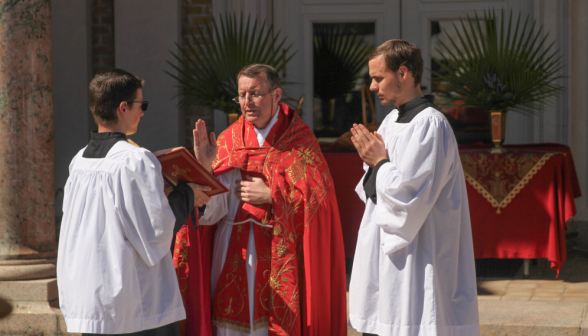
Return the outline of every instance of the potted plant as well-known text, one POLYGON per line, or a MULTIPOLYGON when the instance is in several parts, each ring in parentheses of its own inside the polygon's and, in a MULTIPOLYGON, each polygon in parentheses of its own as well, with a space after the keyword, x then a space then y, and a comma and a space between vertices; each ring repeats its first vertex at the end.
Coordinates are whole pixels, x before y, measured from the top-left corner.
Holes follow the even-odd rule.
POLYGON ((481 109, 490 112, 492 139, 495 145, 491 153, 505 153, 501 145, 504 140, 506 114, 508 110, 516 110, 526 113, 536 113, 536 103, 549 103, 553 97, 564 91, 564 87, 554 82, 563 76, 557 74, 562 66, 562 58, 558 49, 553 47, 553 42, 547 46, 548 33, 541 37, 543 27, 536 28, 535 20, 531 26, 529 16, 522 23, 520 13, 514 23, 512 10, 506 21, 503 9, 498 22, 496 12, 484 10, 484 17, 479 17, 476 12, 473 20, 468 15, 466 20, 460 18, 461 30, 455 27, 457 39, 447 35, 448 43, 441 41, 441 48, 435 48, 443 57, 436 60, 443 71, 433 72, 446 91, 440 93, 454 104, 481 109))
POLYGON ((179 54, 171 53, 177 61, 177 65, 167 62, 177 70, 177 74, 167 73, 177 80, 180 98, 179 103, 180 108, 187 109, 198 107, 202 108, 219 109, 229 114, 234 113, 237 117, 229 118, 229 123, 237 119, 241 111, 239 105, 231 100, 238 95, 237 74, 246 65, 257 63, 272 65, 278 72, 284 70, 288 62, 292 58, 291 45, 286 46, 286 38, 281 36, 279 31, 275 32, 272 25, 260 24, 257 19, 253 20, 249 17, 245 21, 242 15, 238 17, 233 14, 226 14, 217 21, 213 19, 203 30, 198 26, 199 39, 192 33, 191 40, 184 38, 184 48, 178 44, 179 54))
MULTIPOLYGON (((332 133, 337 136, 349 129, 348 125, 341 125, 342 130, 336 130, 333 124, 337 98, 342 101, 345 95, 351 92, 356 86, 367 63, 368 57, 373 48, 371 44, 367 42, 354 30, 342 25, 332 24, 319 24, 314 27, 313 51, 314 95, 321 100, 321 105, 323 132, 327 136, 332 133)), ((339 116, 339 122, 343 124, 344 116, 339 116)))

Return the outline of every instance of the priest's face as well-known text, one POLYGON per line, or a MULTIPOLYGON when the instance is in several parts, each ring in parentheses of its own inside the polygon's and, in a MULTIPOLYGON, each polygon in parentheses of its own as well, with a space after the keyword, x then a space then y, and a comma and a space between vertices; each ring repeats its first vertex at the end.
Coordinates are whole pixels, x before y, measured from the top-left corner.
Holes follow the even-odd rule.
POLYGON ((370 90, 376 92, 378 97, 381 101, 381 105, 389 105, 393 104, 397 105, 402 96, 401 81, 399 77, 399 71, 394 72, 387 67, 383 56, 379 56, 369 61, 369 74, 372 79, 370 90))
POLYGON ((281 98, 282 90, 278 88, 271 90, 267 83, 265 72, 253 77, 247 77, 242 74, 238 81, 238 86, 239 102, 243 116, 248 121, 254 124, 257 128, 262 129, 268 126, 271 119, 276 112, 278 103, 281 98))
POLYGON ((124 119, 123 121, 126 126, 126 135, 136 134, 137 130, 140 119, 144 114, 141 108, 142 104, 139 102, 143 100, 142 88, 138 88, 134 100, 135 101, 132 105, 128 105, 125 111, 124 119))

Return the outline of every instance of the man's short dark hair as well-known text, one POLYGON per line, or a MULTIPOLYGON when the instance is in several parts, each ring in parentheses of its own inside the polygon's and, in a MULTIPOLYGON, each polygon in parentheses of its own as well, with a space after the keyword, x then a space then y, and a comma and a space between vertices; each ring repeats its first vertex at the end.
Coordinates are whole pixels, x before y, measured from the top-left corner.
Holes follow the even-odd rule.
POLYGON ((408 42, 404 40, 397 39, 393 39, 385 42, 372 51, 369 57, 369 61, 379 56, 383 56, 387 66, 390 70, 394 72, 398 71, 399 67, 405 65, 412 75, 415 81, 415 86, 421 83, 421 80, 423 72, 423 62, 421 50, 417 45, 408 42))
MULTIPOLYGON (((91 82, 89 88, 90 94, 89 103, 91 111, 97 124, 110 125, 118 123, 117 109, 122 101, 131 101, 136 100, 137 90, 143 87, 144 81, 122 69, 115 68, 96 75, 91 82)), ((132 107, 132 102, 128 104, 132 107)))
POLYGON ((268 86, 272 91, 277 88, 281 88, 281 84, 278 72, 270 65, 260 64, 252 64, 246 66, 242 68, 237 76, 237 82, 242 75, 249 78, 253 78, 263 73, 265 74, 266 78, 266 82, 268 86))

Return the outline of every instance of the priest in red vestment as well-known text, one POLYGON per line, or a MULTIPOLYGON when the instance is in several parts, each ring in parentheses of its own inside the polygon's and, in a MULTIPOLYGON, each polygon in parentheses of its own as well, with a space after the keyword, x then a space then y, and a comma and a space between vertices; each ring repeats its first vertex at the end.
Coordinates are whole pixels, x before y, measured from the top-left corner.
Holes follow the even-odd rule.
MULTIPOLYGON (((258 335, 346 335, 346 280, 341 226, 332 178, 315 136, 294 110, 279 102, 282 94, 279 77, 275 69, 266 65, 255 64, 243 68, 238 75, 239 96, 233 100, 241 106, 242 116, 216 139, 214 133, 207 136, 205 123, 199 119, 194 130, 196 158, 206 167, 213 169, 216 177, 229 188, 230 192, 212 197, 199 221, 202 234, 209 234, 212 227, 215 231, 210 269, 212 305, 212 324, 217 336, 258 335)), ((192 253, 186 263, 191 264, 192 253)), ((192 318, 188 312, 188 325, 192 318)))

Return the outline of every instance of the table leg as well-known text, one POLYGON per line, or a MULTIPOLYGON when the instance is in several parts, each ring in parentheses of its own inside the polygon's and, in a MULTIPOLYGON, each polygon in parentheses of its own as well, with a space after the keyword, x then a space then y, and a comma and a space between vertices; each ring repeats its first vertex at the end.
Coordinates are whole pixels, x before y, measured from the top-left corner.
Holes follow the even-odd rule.
POLYGON ((530 259, 524 259, 523 262, 523 273, 524 279, 528 279, 529 277, 529 273, 530 259))

